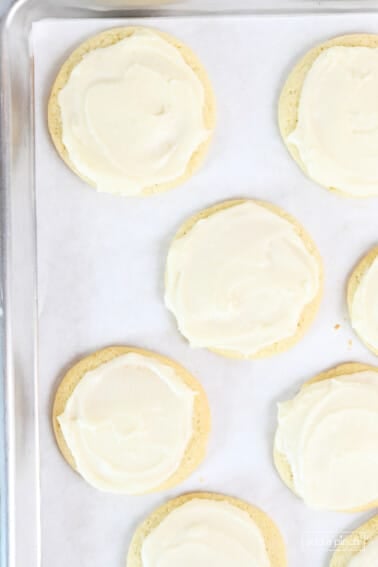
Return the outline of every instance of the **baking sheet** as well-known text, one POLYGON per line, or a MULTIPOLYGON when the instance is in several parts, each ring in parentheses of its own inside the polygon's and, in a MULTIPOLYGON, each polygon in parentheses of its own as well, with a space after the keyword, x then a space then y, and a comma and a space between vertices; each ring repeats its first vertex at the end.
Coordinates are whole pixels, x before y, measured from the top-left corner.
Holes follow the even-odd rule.
POLYGON ((313 45, 335 35, 354 32, 378 32, 378 14, 282 17, 165 18, 142 20, 45 20, 33 25, 32 36, 35 70, 36 181, 38 237, 39 367, 41 438, 42 566, 67 567, 118 567, 124 565, 128 544, 134 528, 153 508, 172 496, 191 490, 219 491, 243 498, 269 512, 284 534, 291 567, 325 566, 338 535, 359 525, 368 515, 350 515, 311 511, 282 484, 272 464, 271 453, 277 401, 292 396, 302 382, 327 367, 350 360, 376 364, 376 359, 360 344, 347 323, 344 294, 347 275, 360 256, 378 240, 378 199, 353 200, 329 193, 305 178, 287 153, 279 137, 276 121, 277 98, 283 81, 296 59, 313 45), (218 100, 218 123, 215 139, 206 163, 199 173, 182 187, 149 199, 131 199, 97 193, 79 180, 58 157, 50 141, 46 126, 46 105, 51 82, 70 51, 89 35, 111 26, 146 23, 177 35, 195 50, 208 70, 218 100), (178 333, 174 321, 163 304, 163 273, 167 248, 178 227, 189 215, 220 200, 238 197, 268 199, 297 217, 313 236, 324 259, 326 280, 325 295, 317 320, 300 344, 290 351, 274 358, 255 362, 227 360, 203 350, 192 350, 178 333), (213 428, 207 460, 187 482, 165 494, 131 497, 105 495, 91 488, 66 465, 54 442, 50 418, 53 393, 66 368, 83 355, 110 344, 128 344, 155 350, 176 359, 203 382, 212 408, 213 428))

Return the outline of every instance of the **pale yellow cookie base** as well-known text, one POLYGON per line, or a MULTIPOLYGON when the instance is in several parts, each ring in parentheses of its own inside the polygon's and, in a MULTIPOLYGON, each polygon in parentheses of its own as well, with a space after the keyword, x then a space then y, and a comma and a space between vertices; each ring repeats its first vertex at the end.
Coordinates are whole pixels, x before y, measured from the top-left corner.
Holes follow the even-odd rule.
MULTIPOLYGON (((357 290, 362 278, 367 270, 368 270, 374 261, 378 256, 378 246, 376 246, 367 253, 357 265, 353 271, 349 279, 347 289, 347 300, 349 315, 353 327, 352 310, 352 305, 354 296, 357 290)), ((378 350, 371 345, 354 329, 356 333, 360 339, 374 354, 378 356, 378 350)))
POLYGON ((331 559, 330 567, 347 567, 352 558, 365 548, 368 543, 376 537, 378 537, 378 516, 375 516, 348 535, 343 540, 338 546, 331 559))
POLYGON ((249 356, 244 356, 243 354, 232 351, 213 349, 208 349, 213 352, 226 357, 236 359, 256 359, 269 357, 278 354, 287 350, 299 342, 312 323, 317 313, 321 302, 323 290, 323 266, 322 259, 316 246, 311 237, 299 223, 296 219, 278 207, 270 203, 256 200, 242 199, 231 200, 220 203, 203 210, 190 218, 180 227, 172 242, 183 237, 191 230, 198 221, 205 219, 218 212, 246 202, 251 201, 269 210, 290 222, 308 250, 317 260, 319 268, 319 290, 315 298, 305 307, 298 325, 297 332, 293 336, 275 343, 249 356))
POLYGON ((132 539, 129 550, 127 560, 127 567, 143 567, 141 553, 144 540, 173 510, 194 499, 201 499, 226 502, 248 513, 251 518, 256 524, 261 531, 264 538, 267 553, 271 563, 271 567, 286 567, 287 563, 285 543, 280 532, 275 524, 268 515, 259 509, 239 499, 220 494, 203 492, 197 492, 184 495, 167 502, 150 514, 137 529, 132 539))
MULTIPOLYGON (((95 183, 80 173, 71 162, 67 150, 62 141, 62 124, 60 108, 58 101, 59 93, 67 83, 73 70, 86 54, 93 50, 110 46, 132 35, 137 30, 146 28, 136 27, 123 27, 110 29, 91 37, 74 50, 61 68, 53 84, 48 104, 48 128, 54 144, 60 156, 70 169, 88 184, 95 188, 95 183)), ((176 48, 180 53, 187 64, 192 68, 204 87, 205 98, 203 114, 205 128, 210 132, 214 130, 216 119, 216 104, 212 86, 205 70, 196 55, 182 42, 168 34, 157 30, 152 30, 176 48)), ((161 183, 144 189, 138 196, 146 196, 173 188, 183 183, 195 173, 203 162, 211 142, 211 134, 208 139, 200 145, 193 154, 184 174, 175 180, 165 183, 161 183)))
MULTIPOLYGON (((287 142, 287 137, 295 130, 298 120, 298 112, 302 88, 307 74, 315 61, 322 52, 329 48, 337 46, 352 47, 378 47, 378 35, 372 34, 351 34, 333 38, 313 48, 304 55, 295 66, 289 75, 283 88, 280 96, 278 108, 278 120, 280 132, 284 142, 289 152, 305 174, 309 177, 305 164, 301 160, 298 150, 294 145, 287 142)), ((343 191, 343 187, 326 187, 330 190, 339 192, 346 196, 354 198, 359 197, 343 191)))
MULTIPOLYGON (((329 370, 323 372, 303 384, 300 390, 302 390, 310 385, 320 381, 333 379, 339 376, 357 373, 363 371, 373 371, 378 372, 378 368, 373 366, 357 363, 345 363, 329 370)), ((292 471, 289 463, 285 455, 277 451, 275 442, 274 444, 273 458, 275 466, 282 480, 291 491, 299 497, 295 490, 292 471)), ((361 507, 350 510, 338 510, 341 512, 352 513, 369 510, 378 506, 378 501, 361 507)))
POLYGON ((66 443, 57 418, 64 412, 67 402, 77 385, 86 373, 121 355, 129 353, 136 353, 153 359, 167 366, 171 367, 182 380, 196 395, 194 399, 193 424, 193 435, 189 443, 181 464, 178 470, 168 480, 148 492, 159 492, 177 485, 182 482, 193 473, 205 457, 208 439, 211 427, 211 419, 210 410, 206 394, 201 385, 189 372, 177 363, 167 357, 142 349, 123 346, 113 346, 98 351, 82 359, 71 368, 66 374, 58 387, 53 405, 52 418, 55 437, 59 448, 62 454, 71 467, 76 471, 76 465, 72 454, 66 443))

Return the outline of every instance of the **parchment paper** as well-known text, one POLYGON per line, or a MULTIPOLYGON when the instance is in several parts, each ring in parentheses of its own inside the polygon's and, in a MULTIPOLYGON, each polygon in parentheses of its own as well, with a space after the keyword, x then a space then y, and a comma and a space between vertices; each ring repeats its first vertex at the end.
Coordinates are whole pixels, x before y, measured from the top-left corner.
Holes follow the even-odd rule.
POLYGON ((290 567, 325 567, 338 536, 362 523, 369 515, 347 515, 310 510, 283 485, 271 462, 272 439, 276 424, 276 402, 292 396, 303 381, 326 368, 345 361, 376 362, 376 358, 363 347, 350 329, 345 308, 345 278, 358 259, 378 240, 378 199, 354 200, 331 194, 305 178, 288 154, 279 136, 276 121, 277 99, 282 83, 297 58, 313 45, 335 35, 359 31, 378 32, 378 14, 321 16, 196 18, 133 20, 84 20, 42 21, 33 27, 32 37, 35 59, 36 143, 36 174, 38 229, 39 327, 43 567, 123 567, 133 529, 154 507, 172 496, 191 490, 219 491, 240 497, 264 509, 277 522, 286 540, 290 567), (46 129, 46 105, 50 86, 62 63, 74 47, 91 34, 113 26, 138 23, 157 27, 177 35, 197 52, 212 79, 218 103, 218 126, 209 157, 201 171, 182 187, 149 199, 131 199, 97 193, 78 179, 57 156, 46 129), (256 362, 227 360, 203 350, 192 350, 176 330, 175 323, 163 304, 163 273, 167 248, 178 226, 191 214, 218 201, 238 197, 253 197, 269 200, 296 216, 313 236, 324 259, 326 280, 325 295, 317 320, 302 342, 286 354, 256 362), (207 460, 187 482, 166 494, 126 497, 103 494, 90 487, 67 466, 55 445, 51 425, 51 403, 57 385, 65 370, 81 356, 110 344, 128 344, 152 349, 175 358, 202 381, 212 406, 213 428, 207 460))

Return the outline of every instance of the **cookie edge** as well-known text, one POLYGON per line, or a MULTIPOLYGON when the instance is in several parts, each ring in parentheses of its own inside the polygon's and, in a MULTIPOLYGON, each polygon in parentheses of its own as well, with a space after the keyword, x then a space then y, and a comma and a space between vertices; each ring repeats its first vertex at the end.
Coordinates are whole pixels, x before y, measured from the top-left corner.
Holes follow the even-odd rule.
POLYGON ((365 546, 372 540, 378 537, 378 514, 365 522, 345 537, 337 547, 332 556, 329 567, 347 567, 352 558, 365 548, 365 546))

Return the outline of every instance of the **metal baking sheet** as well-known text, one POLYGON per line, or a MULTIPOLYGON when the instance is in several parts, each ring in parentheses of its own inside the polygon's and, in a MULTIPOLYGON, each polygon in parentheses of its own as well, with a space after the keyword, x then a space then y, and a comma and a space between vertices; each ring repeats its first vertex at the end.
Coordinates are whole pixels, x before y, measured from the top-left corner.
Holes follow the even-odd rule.
POLYGON ((64 7, 57 18, 46 18, 47 13, 35 11, 27 25, 19 20, 13 34, 3 34, 2 80, 3 88, 4 213, 8 232, 5 250, 5 296, 7 343, 5 394, 7 457, 3 509, 10 523, 3 547, 12 567, 123 566, 133 529, 154 507, 172 496, 191 490, 219 491, 243 498, 269 512, 284 534, 291 567, 325 567, 339 535, 361 524, 368 514, 347 515, 310 510, 283 485, 275 471, 271 457, 277 401, 292 396, 302 382, 323 369, 348 360, 376 363, 376 359, 359 343, 348 325, 344 297, 346 277, 358 258, 377 241, 378 199, 354 200, 329 193, 305 178, 288 154, 279 137, 276 118, 277 99, 283 82, 296 59, 313 45, 335 35, 359 31, 375 33, 378 29, 378 12, 355 13, 356 2, 349 3, 350 13, 340 11, 340 3, 330 2, 331 11, 322 14, 322 3, 302 2, 305 14, 294 13, 298 2, 280 2, 281 14, 269 3, 271 13, 252 13, 232 14, 224 3, 224 15, 187 13, 145 18, 105 18, 103 12, 89 12, 79 19, 77 11, 64 7), (183 187, 146 199, 130 199, 97 193, 79 180, 56 155, 46 128, 46 107, 50 86, 61 64, 76 45, 90 35, 115 25, 151 25, 178 36, 195 50, 208 70, 218 101, 218 122, 214 142, 204 167, 183 187), (313 236, 324 259, 326 280, 325 295, 317 320, 302 342, 285 354, 257 362, 227 360, 202 350, 192 350, 180 335, 163 302, 163 272, 168 245, 178 226, 191 214, 220 200, 246 196, 271 201, 297 217, 313 236), (83 355, 109 344, 129 344, 152 349, 176 359, 201 380, 209 396, 213 418, 213 428, 207 460, 185 484, 163 494, 133 497, 112 496, 95 491, 68 467, 56 447, 51 428, 51 402, 57 385, 66 368, 83 355), (9 66, 19 54, 20 69, 9 66), (27 60, 29 75, 20 74, 27 60))

